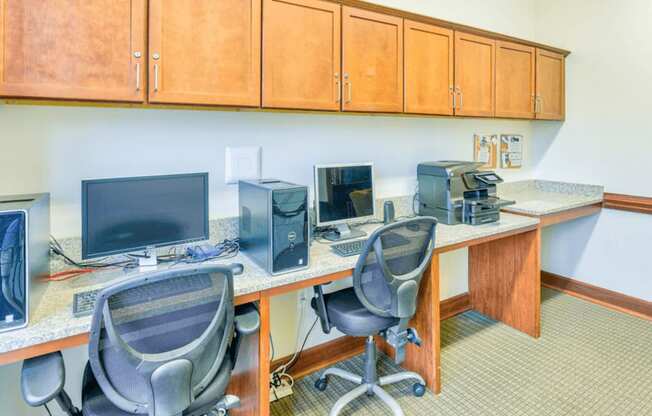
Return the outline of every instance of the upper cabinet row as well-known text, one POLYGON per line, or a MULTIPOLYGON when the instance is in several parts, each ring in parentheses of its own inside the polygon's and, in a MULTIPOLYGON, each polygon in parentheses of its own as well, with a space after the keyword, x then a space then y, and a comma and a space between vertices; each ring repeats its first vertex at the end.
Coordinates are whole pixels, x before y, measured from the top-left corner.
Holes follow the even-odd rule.
POLYGON ((80 3, 74 0, 0 0, 0 96, 178 104, 221 105, 340 111, 385 112, 470 116, 551 119, 564 119, 564 56, 534 47, 487 38, 321 0, 195 0, 187 3, 174 0, 98 0, 80 3))

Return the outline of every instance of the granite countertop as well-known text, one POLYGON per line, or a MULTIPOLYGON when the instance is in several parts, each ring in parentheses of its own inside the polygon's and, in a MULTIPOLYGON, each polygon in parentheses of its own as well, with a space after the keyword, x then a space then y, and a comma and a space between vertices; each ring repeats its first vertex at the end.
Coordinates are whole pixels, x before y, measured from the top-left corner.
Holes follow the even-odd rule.
MULTIPOLYGON (((118 269, 85 275, 69 281, 50 283, 27 328, 0 334, 0 353, 28 347, 88 332, 90 328, 90 317, 75 318, 72 314, 72 301, 74 293, 103 287, 135 276, 139 270, 125 271, 118 269)), ((357 257, 341 257, 333 253, 327 244, 315 242, 311 245, 310 268, 277 276, 271 276, 252 262, 243 253, 231 259, 212 262, 224 264, 238 262, 244 265, 244 273, 234 279, 235 296, 248 294, 354 268, 357 257)), ((463 225, 450 226, 441 224, 437 227, 436 244, 439 248, 515 230, 536 226, 540 221, 535 218, 503 213, 499 222, 477 226, 463 225)), ((228 219, 216 226, 228 229, 233 227, 233 219, 228 219)), ((64 266, 54 260, 52 270, 61 270, 64 266)), ((184 265, 161 265, 160 268, 174 268, 189 267, 184 265)), ((379 225, 367 225, 362 228, 369 233, 379 225)))
POLYGON ((577 184, 542 180, 526 180, 528 181, 510 182, 498 185, 497 193, 500 198, 516 201, 516 204, 504 208, 506 211, 534 216, 542 216, 598 203, 603 202, 604 187, 596 185, 577 184))

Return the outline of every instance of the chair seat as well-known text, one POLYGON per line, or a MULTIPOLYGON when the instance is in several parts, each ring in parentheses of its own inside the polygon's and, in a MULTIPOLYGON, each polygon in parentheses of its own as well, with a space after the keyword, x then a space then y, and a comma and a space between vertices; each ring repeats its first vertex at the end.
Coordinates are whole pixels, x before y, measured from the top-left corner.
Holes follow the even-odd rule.
MULTIPOLYGON (((95 378, 89 364, 87 364, 84 374, 84 379, 82 395, 82 412, 83 416, 133 416, 135 413, 125 412, 117 407, 104 395, 95 378)), ((206 414, 217 402, 223 398, 228 385, 232 368, 232 364, 229 354, 227 354, 220 369, 213 380, 201 394, 195 398, 191 405, 183 414, 183 416, 193 416, 206 414)))
POLYGON ((353 288, 348 288, 324 296, 328 316, 333 326, 343 333, 352 336, 366 336, 375 335, 384 330, 398 324, 399 319, 390 317, 382 317, 369 312, 362 304, 359 300, 353 288))

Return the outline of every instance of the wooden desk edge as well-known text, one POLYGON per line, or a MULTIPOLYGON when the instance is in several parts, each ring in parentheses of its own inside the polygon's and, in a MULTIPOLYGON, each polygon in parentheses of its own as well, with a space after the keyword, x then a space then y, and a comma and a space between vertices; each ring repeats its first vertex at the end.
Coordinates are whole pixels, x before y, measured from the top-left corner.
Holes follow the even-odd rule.
POLYGON ((540 218, 540 227, 542 228, 576 219, 593 215, 601 211, 603 203, 602 202, 598 202, 592 204, 566 210, 549 214, 542 215, 528 214, 507 208, 503 208, 503 212, 507 212, 512 214, 535 218, 540 218))
MULTIPOLYGON (((11 351, 0 353, 0 365, 6 365, 26 359, 69 348, 77 347, 88 343, 88 333, 84 333, 64 338, 50 341, 11 351)), ((260 291, 236 297, 235 301, 236 305, 252 302, 260 300, 263 294, 267 298, 302 289, 346 278, 352 275, 353 269, 348 269, 329 274, 260 291)), ((435 249, 433 254, 439 254, 496 240, 514 235, 531 231, 538 228, 537 224, 471 240, 469 240, 435 249)))

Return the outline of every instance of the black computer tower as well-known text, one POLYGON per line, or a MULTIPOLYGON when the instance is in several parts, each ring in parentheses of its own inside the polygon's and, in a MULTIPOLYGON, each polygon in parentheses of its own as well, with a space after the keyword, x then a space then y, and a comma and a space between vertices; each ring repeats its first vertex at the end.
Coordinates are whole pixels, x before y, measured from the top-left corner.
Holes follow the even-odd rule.
POLYGON ((307 268, 309 263, 310 227, 308 205, 308 187, 277 180, 264 179, 255 181, 239 181, 239 233, 241 250, 257 264, 271 274, 275 275, 307 268))

